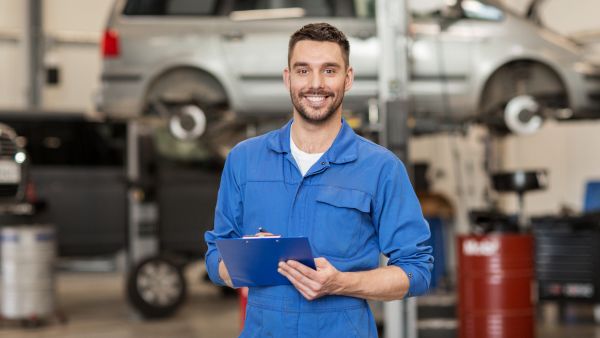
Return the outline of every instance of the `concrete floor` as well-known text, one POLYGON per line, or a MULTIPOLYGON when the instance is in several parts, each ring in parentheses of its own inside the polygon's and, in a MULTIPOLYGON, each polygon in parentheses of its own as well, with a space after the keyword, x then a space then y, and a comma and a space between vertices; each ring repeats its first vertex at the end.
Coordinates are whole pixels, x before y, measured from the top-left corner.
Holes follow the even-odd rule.
POLYGON ((210 284, 200 282, 200 273, 198 269, 193 268, 187 270, 188 292, 188 299, 179 312, 171 319, 155 321, 144 321, 134 314, 127 304, 124 294, 124 277, 119 273, 88 273, 60 272, 57 277, 57 288, 60 308, 68 318, 68 324, 60 324, 56 319, 41 328, 22 328, 18 323, 4 322, 0 327, 0 338, 154 338, 171 338, 236 337, 239 329, 239 316, 238 301, 236 297, 222 297, 219 290, 210 284))
MULTIPOLYGON (((55 320, 40 328, 23 328, 16 323, 4 321, 0 325, 0 338, 133 338, 166 338, 236 337, 239 329, 239 312, 237 299, 233 297, 222 297, 218 289, 209 284, 200 282, 199 277, 202 267, 193 267, 187 271, 189 286, 189 296, 183 308, 172 319, 150 322, 141 320, 131 311, 125 300, 123 288, 124 278, 120 273, 88 273, 60 272, 57 277, 58 297, 61 309, 68 318, 68 323, 62 325, 55 320)), ((539 317, 547 318, 546 322, 538 323, 537 338, 600 338, 600 326, 592 323, 589 308, 579 307, 569 310, 566 314, 568 324, 555 322, 555 311, 551 308, 539 317)))

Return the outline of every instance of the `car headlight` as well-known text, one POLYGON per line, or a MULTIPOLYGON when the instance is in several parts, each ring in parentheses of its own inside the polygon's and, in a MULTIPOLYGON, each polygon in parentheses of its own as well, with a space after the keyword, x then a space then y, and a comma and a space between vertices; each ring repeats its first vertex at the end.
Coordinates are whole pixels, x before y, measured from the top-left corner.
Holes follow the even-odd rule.
POLYGON ((15 154, 14 158, 17 163, 20 164, 24 163, 26 159, 26 154, 24 152, 20 152, 20 151, 15 154))

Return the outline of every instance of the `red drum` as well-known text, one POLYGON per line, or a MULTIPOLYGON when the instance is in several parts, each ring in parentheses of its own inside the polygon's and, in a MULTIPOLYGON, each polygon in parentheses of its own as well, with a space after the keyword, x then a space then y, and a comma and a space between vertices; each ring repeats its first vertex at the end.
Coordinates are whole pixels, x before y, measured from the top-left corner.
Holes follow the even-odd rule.
POLYGON ((518 234, 491 234, 482 236, 471 235, 458 237, 458 300, 459 338, 533 338, 535 334, 535 317, 533 299, 534 261, 533 236, 518 234))
POLYGON ((247 287, 242 287, 237 289, 237 290, 239 297, 240 322, 240 330, 243 330, 245 320, 246 316, 246 310, 248 298, 248 291, 249 291, 247 287))

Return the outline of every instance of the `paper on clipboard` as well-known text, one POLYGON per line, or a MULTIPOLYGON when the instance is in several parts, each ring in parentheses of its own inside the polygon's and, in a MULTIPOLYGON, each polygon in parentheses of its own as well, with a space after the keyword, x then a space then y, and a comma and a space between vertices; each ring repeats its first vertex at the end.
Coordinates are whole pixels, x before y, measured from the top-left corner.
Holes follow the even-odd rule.
POLYGON ((314 260, 308 239, 304 237, 261 237, 257 238, 218 239, 216 245, 229 273, 232 282, 235 287, 250 286, 266 286, 291 284, 287 278, 277 272, 279 262, 291 259, 315 269, 314 260))

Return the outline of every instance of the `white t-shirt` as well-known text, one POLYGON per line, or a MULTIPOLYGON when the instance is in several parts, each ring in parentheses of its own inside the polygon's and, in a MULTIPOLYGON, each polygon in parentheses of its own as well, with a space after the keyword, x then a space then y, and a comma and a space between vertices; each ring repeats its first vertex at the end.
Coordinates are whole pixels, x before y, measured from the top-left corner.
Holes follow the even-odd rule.
POLYGON ((290 142, 291 152, 300 170, 302 176, 305 176, 308 171, 320 158, 324 153, 307 153, 301 150, 297 147, 293 141, 290 132, 290 142))

